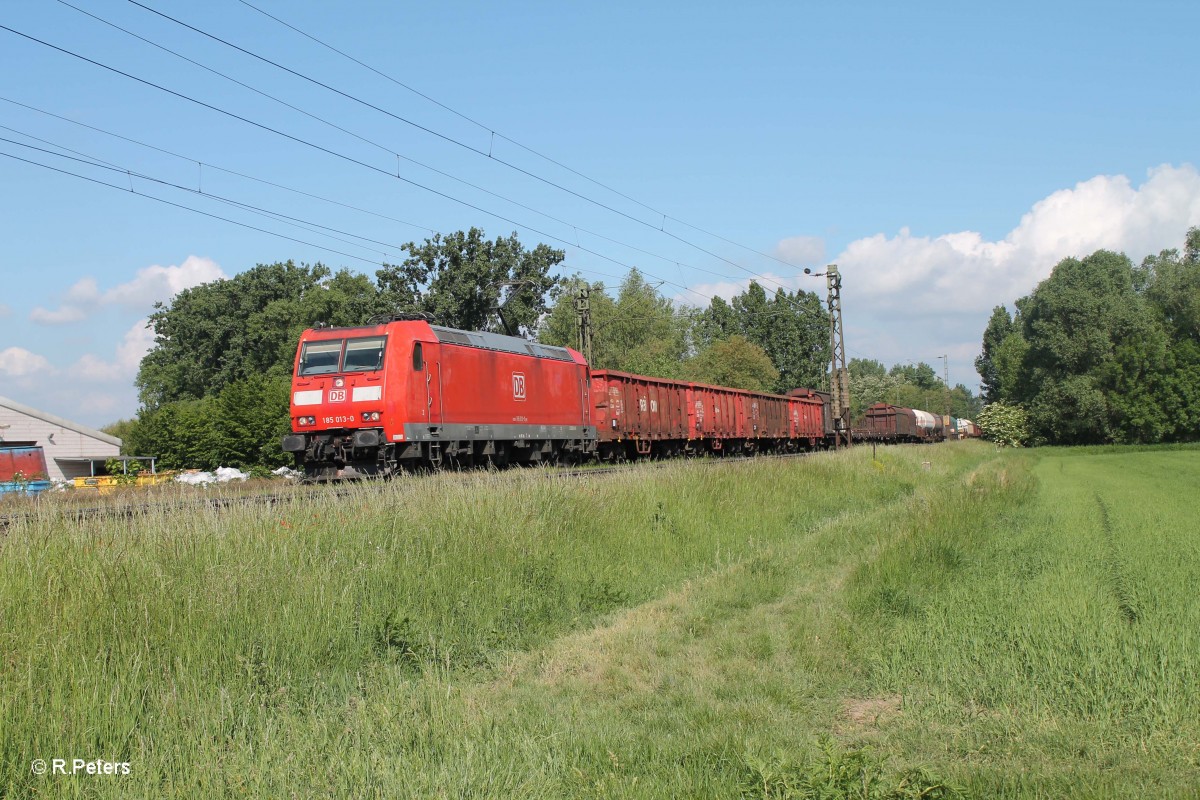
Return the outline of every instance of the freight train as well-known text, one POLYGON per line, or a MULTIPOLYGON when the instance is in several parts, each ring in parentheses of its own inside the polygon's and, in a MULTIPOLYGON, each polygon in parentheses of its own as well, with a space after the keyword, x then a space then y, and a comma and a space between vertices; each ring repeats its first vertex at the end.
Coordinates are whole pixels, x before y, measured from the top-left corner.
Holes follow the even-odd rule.
MULTIPOLYGON (((295 355, 290 412, 293 431, 281 443, 311 480, 390 475, 415 468, 627 460, 700 454, 791 452, 831 446, 835 432, 828 393, 796 388, 785 396, 590 368, 583 356, 571 348, 548 346, 494 333, 463 331, 431 324, 426 320, 398 316, 371 325, 344 328, 316 327, 303 332, 295 355)), ((907 441, 913 412, 910 408, 879 414, 878 440, 907 441), (891 419, 893 435, 883 430, 891 419)))

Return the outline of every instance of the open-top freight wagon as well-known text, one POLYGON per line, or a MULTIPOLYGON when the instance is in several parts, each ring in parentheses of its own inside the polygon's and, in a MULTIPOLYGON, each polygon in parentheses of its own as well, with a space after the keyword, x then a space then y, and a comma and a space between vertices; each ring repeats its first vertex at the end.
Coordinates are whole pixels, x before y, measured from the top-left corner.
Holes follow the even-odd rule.
POLYGON ((824 446, 827 437, 828 405, 816 391, 798 390, 786 396, 602 370, 591 372, 594 423, 597 431, 597 455, 601 460, 706 453, 790 452, 824 446))

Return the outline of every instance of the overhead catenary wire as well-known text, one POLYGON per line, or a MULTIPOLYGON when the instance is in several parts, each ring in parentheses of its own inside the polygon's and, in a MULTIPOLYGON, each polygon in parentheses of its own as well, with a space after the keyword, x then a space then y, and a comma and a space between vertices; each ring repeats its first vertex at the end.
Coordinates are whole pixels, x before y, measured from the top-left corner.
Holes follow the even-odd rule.
POLYGON ((122 192, 132 194, 235 225, 297 243, 368 263, 383 266, 383 262, 378 262, 318 244, 299 239, 214 214, 182 204, 176 203, 154 195, 139 191, 131 185, 127 187, 111 183, 18 156, 10 153, 0 152, 0 156, 29 164, 122 192))
MULTIPOLYGON (((376 261, 319 244, 299 239, 208 212, 129 187, 112 183, 6 152, 0 151, 0 156, 72 177, 121 192, 134 195, 251 230, 379 266, 386 266, 387 262, 376 261)), ((193 189, 122 168, 82 154, 82 157, 67 156, 1 137, 1 141, 39 151, 47 154, 106 169, 129 177, 147 181, 228 203, 235 206, 250 209, 255 207, 214 195, 201 193, 193 189)), ((764 317, 788 316, 792 311, 741 311, 741 316, 764 317)), ((564 267, 616 279, 621 277, 586 268, 580 268, 563 263, 564 267)), ((651 321, 663 317, 619 315, 625 321, 651 321)), ((691 318, 694 313, 673 311, 663 316, 679 319, 691 318)), ((277 213, 255 209, 269 215, 277 213)))
MULTIPOLYGON (((417 159, 404 155, 385 145, 355 132, 266 92, 118 25, 80 8, 65 0, 55 0, 59 3, 160 50, 187 62, 316 121, 381 150, 389 155, 416 165, 444 177, 560 224, 624 247, 650 257, 673 263, 673 259, 574 224, 507 196, 491 190, 417 159)), ((730 280, 734 278, 689 264, 690 268, 730 280)))
MULTIPOLYGON (((413 186, 492 217, 582 251, 631 270, 634 266, 590 248, 584 247, 528 224, 517 221, 413 180, 393 173, 364 161, 293 135, 137 76, 1 24, 0 29, 98 67, 167 93, 276 135, 413 186)), ((694 289, 665 279, 664 282, 707 300, 713 298, 694 289)))
POLYGON ((97 167, 200 196, 242 209, 322 235, 386 256, 392 255, 388 251, 374 250, 356 242, 341 238, 337 234, 388 247, 397 252, 403 249, 403 245, 385 242, 272 210, 263 208, 214 193, 171 182, 142 172, 133 170, 6 126, 0 126, 0 129, 8 130, 67 152, 74 153, 80 158, 65 155, 0 136, 0 142, 6 142, 30 149, 97 167))
MULTIPOLYGON (((783 284, 767 276, 760 274, 672 232, 666 231, 664 226, 654 224, 590 197, 493 155, 459 140, 428 127, 275 61, 167 14, 136 0, 126 0, 131 4, 187 29, 292 75, 461 148, 494 161, 517 172, 641 225, 660 232, 681 243, 757 278, 773 283, 782 288, 783 284)), ((798 267, 776 258, 774 259, 794 268, 798 267)))
POLYGON ((483 123, 347 53, 342 50, 264 10, 245 0, 238 0, 244 5, 306 38, 465 120, 485 130, 494 138, 498 137, 542 159, 643 208, 666 220, 674 221, 691 229, 787 266, 798 269, 799 266, 778 257, 720 235, 712 231, 685 221, 651 206, 600 181, 515 139, 497 131, 483 123))
POLYGON ((431 227, 349 204, 327 197, 292 187, 179 153, 111 131, 91 125, 33 106, 0 95, 0 100, 35 112, 185 161, 268 186, 368 215, 404 225, 433 234, 437 232, 431 227))

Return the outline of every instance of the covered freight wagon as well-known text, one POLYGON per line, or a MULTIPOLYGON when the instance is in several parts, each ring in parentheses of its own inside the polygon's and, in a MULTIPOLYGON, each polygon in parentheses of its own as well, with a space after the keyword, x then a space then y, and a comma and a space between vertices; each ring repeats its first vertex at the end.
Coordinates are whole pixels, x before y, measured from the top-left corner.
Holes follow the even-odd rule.
POLYGON ((944 437, 944 429, 940 418, 926 411, 882 403, 878 403, 869 407, 865 413, 859 436, 860 439, 888 442, 922 442, 941 441, 944 437))

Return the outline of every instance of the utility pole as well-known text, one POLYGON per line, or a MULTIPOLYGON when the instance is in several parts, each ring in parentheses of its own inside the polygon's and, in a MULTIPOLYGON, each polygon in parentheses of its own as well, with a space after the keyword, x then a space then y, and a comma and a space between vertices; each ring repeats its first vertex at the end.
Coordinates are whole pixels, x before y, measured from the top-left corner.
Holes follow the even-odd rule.
POLYGON ((951 398, 950 387, 948 381, 948 355, 944 354, 940 357, 943 359, 943 377, 945 389, 945 415, 943 423, 947 428, 950 424, 951 408, 951 398))
POLYGON ((806 268, 804 272, 815 277, 823 275, 827 278, 828 306, 830 317, 830 336, 831 354, 830 377, 831 409, 834 419, 834 441, 835 449, 850 446, 852 441, 849 383, 845 352, 841 299, 841 276, 836 264, 827 265, 825 273, 814 273, 806 268))
POLYGON ((575 301, 577 337, 579 350, 584 356, 589 365, 592 365, 592 328, 590 316, 590 291, 588 286, 584 285, 580 289, 575 301))

